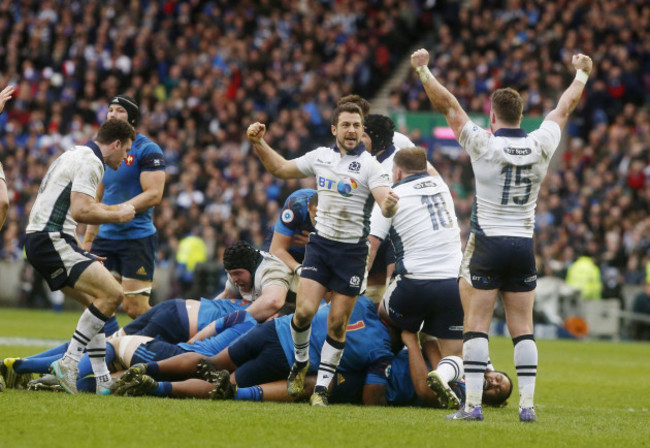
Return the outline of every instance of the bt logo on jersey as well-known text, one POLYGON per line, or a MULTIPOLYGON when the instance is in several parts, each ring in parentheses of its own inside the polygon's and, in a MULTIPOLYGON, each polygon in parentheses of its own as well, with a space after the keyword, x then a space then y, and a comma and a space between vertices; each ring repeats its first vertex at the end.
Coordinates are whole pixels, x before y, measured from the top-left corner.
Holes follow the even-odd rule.
POLYGON ((338 182, 330 179, 319 176, 318 179, 318 183, 319 187, 324 188, 331 190, 336 186, 336 191, 344 197, 348 197, 352 196, 352 191, 357 189, 358 186, 357 181, 352 178, 348 177, 342 177, 338 182))

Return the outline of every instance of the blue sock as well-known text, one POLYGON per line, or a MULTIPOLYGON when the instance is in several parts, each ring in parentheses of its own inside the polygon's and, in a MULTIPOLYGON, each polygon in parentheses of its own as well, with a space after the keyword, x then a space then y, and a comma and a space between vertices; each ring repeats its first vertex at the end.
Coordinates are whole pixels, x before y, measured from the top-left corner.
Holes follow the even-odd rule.
POLYGON ((58 354, 47 357, 29 358, 22 359, 15 362, 14 366, 14 370, 18 373, 48 373, 50 364, 55 361, 61 359, 61 354, 58 354))
POLYGON ((171 397, 172 389, 172 383, 170 382, 158 382, 158 383, 157 387, 151 390, 148 394, 149 395, 161 397, 171 397))
POLYGON ((235 395, 234 400, 252 401, 263 401, 263 390, 261 386, 251 386, 253 387, 238 388, 235 395))
POLYGON ((120 329, 119 324, 117 320, 116 316, 112 316, 105 322, 104 329, 103 329, 107 338, 108 337, 110 336, 114 333, 120 329))
MULTIPOLYGON (((84 377, 77 380, 77 387, 78 391, 83 392, 96 393, 96 382, 94 376, 90 375, 84 377)), ((84 356, 87 358, 87 355, 84 356)))
POLYGON ((34 355, 29 356, 22 359, 33 359, 43 357, 50 357, 56 355, 63 355, 67 350, 69 343, 68 342, 56 347, 34 355))

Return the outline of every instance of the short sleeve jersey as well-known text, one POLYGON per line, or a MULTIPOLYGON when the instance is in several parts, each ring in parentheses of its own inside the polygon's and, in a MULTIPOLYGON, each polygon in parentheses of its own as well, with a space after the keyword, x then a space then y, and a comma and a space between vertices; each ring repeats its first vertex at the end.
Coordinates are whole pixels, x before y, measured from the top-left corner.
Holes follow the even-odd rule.
POLYGON ((227 280, 225 289, 233 294, 238 296, 245 300, 252 302, 261 296, 265 288, 271 285, 279 285, 285 287, 288 291, 292 282, 294 274, 285 263, 275 256, 267 252, 259 252, 262 256, 253 274, 253 289, 249 292, 244 292, 233 282, 229 275, 227 280))
POLYGON ((344 243, 360 243, 368 237, 370 215, 374 201, 371 191, 377 187, 390 186, 389 176, 377 160, 366 151, 364 145, 359 145, 356 149, 343 156, 336 146, 330 147, 320 147, 295 160, 299 171, 308 176, 315 176, 319 198, 316 219, 316 230, 319 235, 327 239, 344 243))
MULTIPOLYGON (((138 133, 130 151, 118 170, 107 170, 103 176, 104 192, 102 202, 108 205, 120 204, 127 201, 143 192, 140 180, 141 173, 148 171, 164 171, 166 166, 161 147, 142 134, 138 133)), ((136 214, 134 219, 126 223, 115 223, 101 224, 97 237, 116 240, 145 238, 155 233, 156 229, 153 223, 153 206, 147 210, 136 214)))
POLYGON ((377 159, 389 175, 391 182, 392 182, 393 161, 396 153, 401 149, 415 146, 415 144, 405 135, 398 132, 394 132, 392 144, 387 149, 377 156, 377 159))
POLYGON ((393 191, 400 197, 398 212, 391 218, 385 218, 377 208, 373 211, 371 222, 371 234, 384 240, 389 234, 395 250, 396 260, 395 273, 402 275, 408 275, 413 278, 434 279, 457 278, 462 258, 460 231, 451 194, 447 185, 440 176, 433 177, 424 172, 404 179, 393 186, 393 191))
POLYGON ((552 156, 560 143, 561 129, 557 123, 547 120, 542 123, 540 128, 528 134, 522 129, 500 128, 493 135, 469 120, 461 131, 459 142, 470 156, 476 180, 476 198, 471 220, 472 232, 481 232, 488 236, 533 237, 536 203, 541 183, 545 176, 552 156))
POLYGON ((104 174, 104 166, 103 157, 98 146, 93 142, 89 142, 84 146, 77 146, 58 157, 50 166, 41 183, 37 197, 31 211, 26 232, 30 233, 39 231, 56 232, 62 232, 72 237, 76 234, 77 223, 70 213, 71 197, 71 192, 79 192, 95 198, 97 188, 104 174))

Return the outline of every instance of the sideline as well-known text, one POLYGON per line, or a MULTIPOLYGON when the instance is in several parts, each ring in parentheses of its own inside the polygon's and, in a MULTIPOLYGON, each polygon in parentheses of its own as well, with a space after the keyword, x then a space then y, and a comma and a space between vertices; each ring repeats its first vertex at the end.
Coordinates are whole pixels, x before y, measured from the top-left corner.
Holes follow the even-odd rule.
POLYGON ((70 341, 65 340, 49 339, 30 338, 20 337, 0 337, 0 346, 14 346, 37 347, 55 347, 70 341))

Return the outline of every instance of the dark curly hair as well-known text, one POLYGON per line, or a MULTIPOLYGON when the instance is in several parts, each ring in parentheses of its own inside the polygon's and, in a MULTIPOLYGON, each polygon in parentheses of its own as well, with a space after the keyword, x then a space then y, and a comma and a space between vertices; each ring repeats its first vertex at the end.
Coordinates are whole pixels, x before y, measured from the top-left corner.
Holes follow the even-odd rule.
POLYGON ((261 257, 260 252, 252 247, 247 241, 239 241, 226 249, 224 253, 223 260, 224 266, 226 270, 239 269, 246 269, 252 274, 256 267, 261 257))
POLYGON ((376 114, 371 114, 366 116, 364 123, 365 130, 372 142, 371 154, 374 155, 388 148, 392 143, 395 125, 392 119, 388 116, 376 114))

